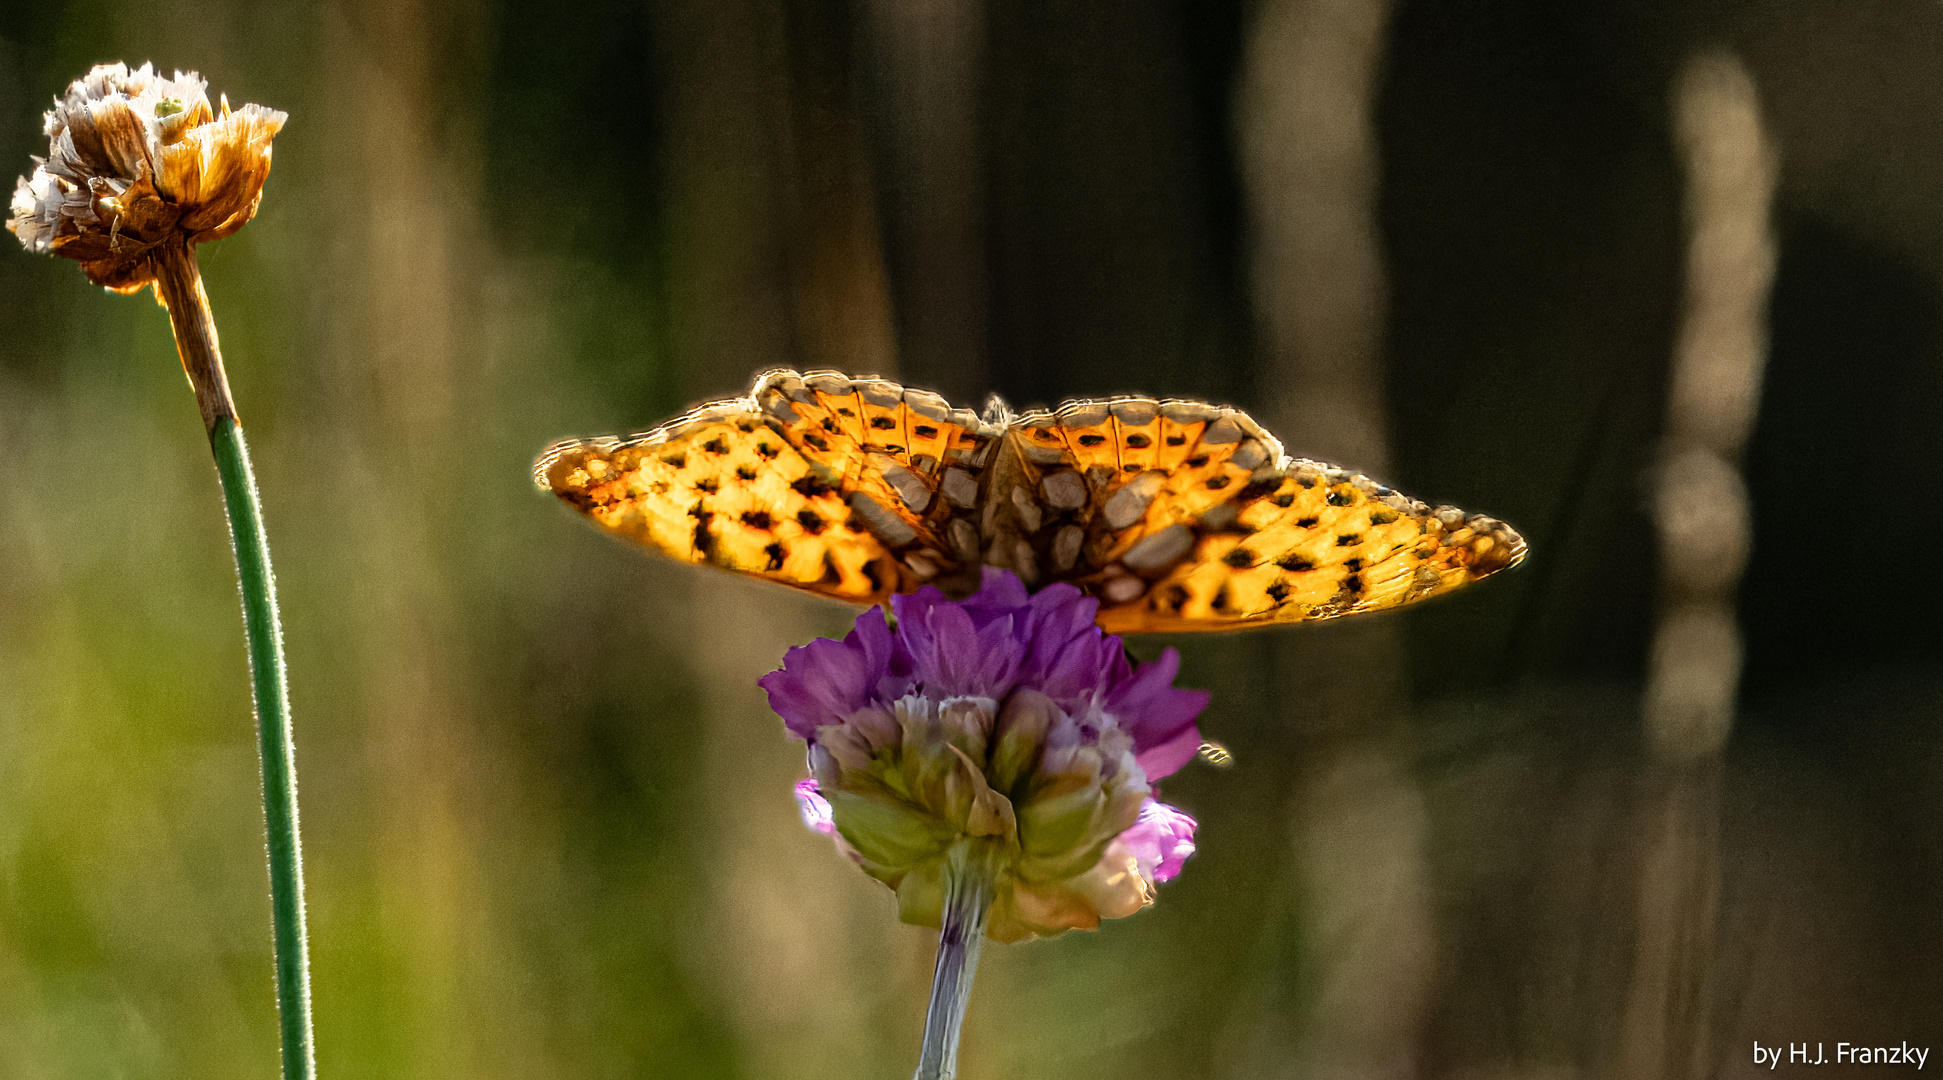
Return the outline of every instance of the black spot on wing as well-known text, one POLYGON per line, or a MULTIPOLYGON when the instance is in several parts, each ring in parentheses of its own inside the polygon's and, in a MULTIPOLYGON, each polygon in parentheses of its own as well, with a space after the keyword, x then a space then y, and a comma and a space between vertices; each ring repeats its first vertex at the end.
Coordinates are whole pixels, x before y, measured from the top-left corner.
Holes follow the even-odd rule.
POLYGON ((811 475, 805 475, 792 482, 791 488, 798 493, 808 498, 813 498, 828 494, 834 490, 832 486, 811 475))
POLYGON ((697 553, 708 559, 712 554, 713 538, 709 531, 709 526, 714 513, 703 509, 699 505, 688 511, 696 520, 693 531, 692 542, 697 553))

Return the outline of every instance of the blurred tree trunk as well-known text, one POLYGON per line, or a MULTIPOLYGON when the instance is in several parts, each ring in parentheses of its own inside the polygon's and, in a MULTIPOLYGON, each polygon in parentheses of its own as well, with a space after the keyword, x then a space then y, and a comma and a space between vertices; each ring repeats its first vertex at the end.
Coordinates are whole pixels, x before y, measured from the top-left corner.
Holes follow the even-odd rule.
MULTIPOLYGON (((675 321, 667 360, 710 394, 740 392, 753 372, 774 366, 833 367, 897 374, 871 184, 848 83, 847 34, 828 8, 792 0, 677 0, 657 6, 659 88, 664 105, 670 306, 675 321)), ((805 773, 802 744, 788 737, 753 680, 818 633, 841 634, 842 614, 835 609, 699 570, 683 578, 679 603, 690 663, 708 689, 697 723, 704 725, 702 805, 693 814, 699 864, 708 868, 708 924, 690 956, 727 1010, 748 1076, 787 1078, 894 1072, 914 1050, 922 1016, 927 935, 898 925, 892 895, 860 874, 799 822, 790 789, 805 773)))
POLYGON ((826 368, 896 377, 902 367, 896 338, 890 283, 884 258, 878 212, 879 193, 859 106, 858 67, 854 58, 856 34, 847 5, 819 0, 786 0, 790 127, 784 142, 783 182, 790 212, 788 220, 796 361, 800 369, 826 368))
POLYGON ((855 0, 862 74, 891 255, 901 366, 912 384, 935 389, 957 404, 975 406, 986 385, 987 315, 985 181, 987 171, 982 106, 987 71, 985 0, 855 0))
POLYGON ((1623 1026, 1620 1069, 1625 1076, 1696 1080, 1713 1075, 1722 1063, 1715 1028, 1719 972, 1721 760, 1736 709, 1743 653, 1736 598, 1751 539, 1751 517, 1739 463, 1755 418, 1767 348, 1767 304, 1776 255, 1769 222, 1777 159, 1763 123, 1758 91, 1743 63, 1733 56, 1701 55, 1688 60, 1671 89, 1674 126, 1687 170, 1687 308, 1675 352, 1655 504, 1661 556, 1661 614, 1650 657, 1642 710, 1649 753, 1639 834, 1641 846, 1635 957, 1623 1026))
MULTIPOLYGON (((1287 803, 1290 848, 1278 906, 1264 940, 1290 942, 1294 952, 1265 949, 1252 1001, 1245 1005, 1228 1074, 1236 1077, 1313 1076, 1405 1078, 1416 1074, 1416 1045, 1435 946, 1423 852, 1427 823, 1422 793, 1397 752, 1406 697, 1398 627, 1390 622, 1315 627, 1277 642, 1271 695, 1294 736, 1295 778, 1287 803)), ((1292 453, 1382 475, 1388 458, 1382 404, 1382 344, 1387 304, 1375 214, 1378 174, 1373 115, 1390 11, 1388 0, 1270 0, 1256 9, 1235 111, 1250 223, 1251 292, 1256 314, 1263 423, 1282 435, 1292 453)))

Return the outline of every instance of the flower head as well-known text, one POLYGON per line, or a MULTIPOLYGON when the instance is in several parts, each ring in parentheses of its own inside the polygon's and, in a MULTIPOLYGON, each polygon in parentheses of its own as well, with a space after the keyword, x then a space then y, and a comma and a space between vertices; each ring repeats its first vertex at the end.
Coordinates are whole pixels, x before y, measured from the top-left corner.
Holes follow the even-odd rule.
POLYGON ((152 248, 173 237, 194 245, 227 236, 253 217, 271 161, 271 143, 288 114, 252 104, 232 112, 225 98, 213 109, 205 94, 206 82, 193 72, 163 78, 147 64, 134 71, 119 63, 98 66, 73 83, 44 118, 50 151, 31 176, 19 178, 7 226, 29 250, 76 259, 94 283, 129 293, 153 281, 152 248))
POLYGON ((1206 692, 1173 688, 1179 658, 1171 649, 1151 664, 1134 669, 1117 638, 1103 634, 1093 622, 1098 602, 1063 583, 1030 595, 1012 574, 987 568, 980 593, 959 602, 931 589, 893 598, 894 631, 879 608, 865 613, 844 641, 821 640, 789 651, 783 667, 760 681, 790 731, 808 742, 812 778, 796 787, 807 824, 835 836, 843 852, 898 892, 901 917, 918 925, 939 925, 947 856, 970 845, 995 882, 987 933, 998 941, 1052 934, 1139 911, 1193 850, 1193 819, 1151 798, 1151 783, 1183 766, 1201 741, 1193 721, 1207 702, 1206 692))

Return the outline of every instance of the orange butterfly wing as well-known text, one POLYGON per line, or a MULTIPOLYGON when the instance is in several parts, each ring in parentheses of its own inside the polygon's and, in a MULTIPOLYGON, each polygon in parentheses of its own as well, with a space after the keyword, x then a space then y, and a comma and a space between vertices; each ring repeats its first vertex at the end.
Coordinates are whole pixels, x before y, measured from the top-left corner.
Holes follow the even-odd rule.
POLYGON ((682 561, 725 568, 850 603, 876 603, 934 580, 963 574, 976 544, 952 546, 953 498, 975 502, 986 449, 999 434, 966 410, 950 411, 941 398, 881 380, 777 371, 759 377, 749 397, 706 404, 650 432, 624 439, 567 440, 551 446, 535 464, 535 480, 606 529, 682 561))
POLYGON ((1101 599, 1100 626, 1115 633, 1228 629, 1322 619, 1404 605, 1456 588, 1521 561, 1526 543, 1508 524, 1448 507, 1435 510, 1355 474, 1283 455, 1281 445, 1243 412, 1192 402, 1129 398, 1073 402, 996 426, 931 394, 882 379, 775 371, 759 377, 749 397, 706 405, 641 436, 559 442, 536 462, 535 480, 608 530, 684 561, 726 568, 835 599, 869 605, 931 582, 958 596, 977 588, 980 563, 1010 569, 1032 586, 1066 580, 1101 599))
POLYGON ((993 470, 994 535, 985 559, 1033 579, 1070 581, 1101 599, 1100 626, 1114 633, 1213 630, 1322 619, 1398 606, 1448 591, 1514 564, 1525 555, 1524 539, 1504 523, 1447 507, 1435 510, 1363 478, 1313 461, 1285 459, 1280 444, 1244 413, 1197 403, 1125 398, 1067 403, 1056 411, 1025 414, 1007 432, 1014 460, 993 470))

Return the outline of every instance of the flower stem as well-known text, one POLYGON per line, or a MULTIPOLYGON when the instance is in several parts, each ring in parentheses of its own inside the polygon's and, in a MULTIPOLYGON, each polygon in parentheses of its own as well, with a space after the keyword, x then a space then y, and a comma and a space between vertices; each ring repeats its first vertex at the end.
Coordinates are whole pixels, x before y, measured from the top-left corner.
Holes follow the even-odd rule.
POLYGON ((315 1069, 293 742, 279 616, 269 548, 250 458, 223 371, 214 324, 192 249, 180 242, 165 244, 157 254, 157 289, 170 314, 182 363, 196 392, 222 486, 238 572, 259 737, 273 913, 273 939, 284 1080, 314 1080, 315 1069))
POLYGON ((174 237, 157 246, 154 252, 157 295, 168 311, 181 363, 195 393, 206 430, 213 436, 219 420, 237 417, 221 358, 214 321, 192 246, 184 238, 174 237))
POLYGON ((967 846, 959 845, 946 857, 945 896, 937 957, 920 1058, 913 1080, 952 1080, 956 1075, 956 1061, 961 1029, 984 936, 984 927, 994 890, 989 869, 972 858, 967 846))

